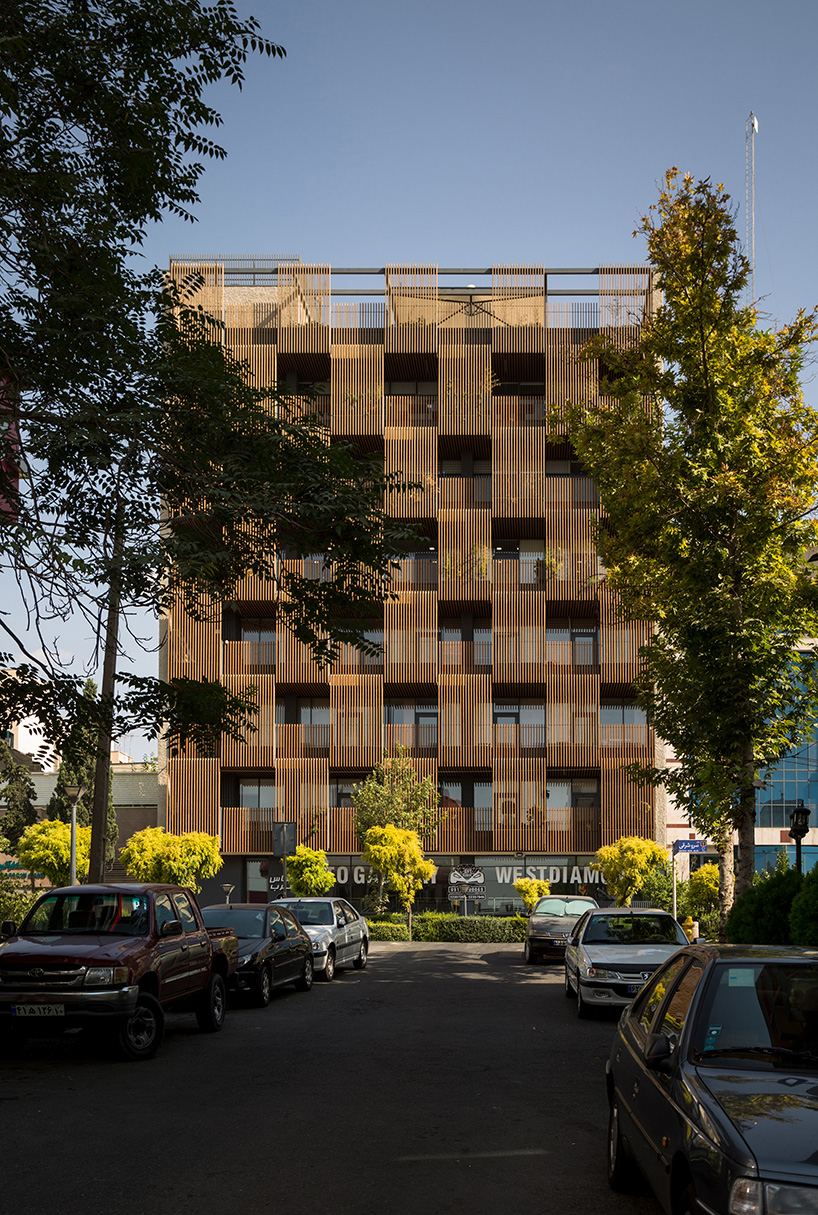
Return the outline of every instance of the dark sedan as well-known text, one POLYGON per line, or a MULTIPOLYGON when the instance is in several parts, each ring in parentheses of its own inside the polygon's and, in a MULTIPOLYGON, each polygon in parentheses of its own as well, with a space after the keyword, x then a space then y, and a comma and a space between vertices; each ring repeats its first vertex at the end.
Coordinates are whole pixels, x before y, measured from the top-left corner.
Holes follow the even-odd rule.
POLYGON ((638 1170, 646 1177, 665 1210, 673 1215, 806 1215, 818 1212, 818 952, 747 946, 693 945, 680 950, 656 973, 620 1019, 606 1072, 609 1102, 608 1175, 613 1189, 629 1190, 638 1170))
POLYGON ((252 994, 257 1004, 263 1007, 269 1003, 273 989, 290 984, 303 991, 309 991, 313 982, 313 952, 310 938, 292 914, 280 907, 253 903, 243 904, 233 903, 209 906, 201 912, 208 927, 230 927, 238 938, 239 946, 238 966, 231 979, 231 990, 252 994))
POLYGON ((525 961, 533 964, 548 956, 560 959, 564 957, 567 941, 576 922, 584 913, 599 906, 593 898, 581 896, 556 896, 548 895, 540 899, 528 920, 524 950, 525 961))

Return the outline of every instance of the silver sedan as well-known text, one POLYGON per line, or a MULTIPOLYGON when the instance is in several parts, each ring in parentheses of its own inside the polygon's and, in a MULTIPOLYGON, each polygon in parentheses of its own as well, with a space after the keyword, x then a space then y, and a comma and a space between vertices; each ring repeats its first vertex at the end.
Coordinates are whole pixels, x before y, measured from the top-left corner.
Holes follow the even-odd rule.
POLYGON ((628 1006, 659 966, 680 949, 689 944, 687 937, 673 916, 659 909, 635 909, 625 907, 591 910, 578 921, 568 942, 565 954, 565 994, 568 999, 575 997, 578 1017, 585 1017, 595 1008, 628 1006))
POLYGON ((331 982, 337 969, 349 965, 362 970, 367 964, 370 938, 367 922, 345 899, 328 897, 295 897, 276 900, 277 904, 292 911, 312 941, 315 974, 327 982, 331 982))

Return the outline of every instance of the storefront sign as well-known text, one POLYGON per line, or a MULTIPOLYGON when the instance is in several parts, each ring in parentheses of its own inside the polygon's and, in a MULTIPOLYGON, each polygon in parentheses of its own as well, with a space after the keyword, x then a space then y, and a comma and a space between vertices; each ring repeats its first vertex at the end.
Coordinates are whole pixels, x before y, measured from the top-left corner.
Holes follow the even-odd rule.
POLYGON ((475 900, 486 899, 486 880, 484 870, 470 866, 462 866, 451 870, 448 880, 448 897, 450 901, 458 901, 464 898, 475 900))

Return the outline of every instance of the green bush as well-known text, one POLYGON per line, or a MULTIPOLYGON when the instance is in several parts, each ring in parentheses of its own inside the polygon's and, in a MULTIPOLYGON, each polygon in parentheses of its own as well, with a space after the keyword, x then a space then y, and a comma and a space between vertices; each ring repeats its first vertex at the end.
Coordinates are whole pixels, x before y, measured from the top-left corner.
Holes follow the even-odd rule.
POLYGON ((793 944, 800 946, 818 946, 818 866, 816 866, 804 878, 791 906, 789 922, 790 931, 793 944))
POLYGON ((17 877, 0 871, 0 920, 14 920, 18 926, 42 890, 32 893, 17 877))
POLYGON ((794 869, 783 870, 777 869, 737 898, 728 916, 726 929, 727 939, 730 943, 753 944, 788 945, 792 943, 790 928, 790 914, 793 902, 801 886, 801 875, 794 869))
POLYGON ((371 941, 409 941, 408 925, 404 924, 368 920, 371 941))
POLYGON ((475 916, 463 917, 448 913, 422 913, 413 919, 413 939, 443 942, 484 942, 489 943, 524 942, 527 920, 524 916, 504 917, 475 916))

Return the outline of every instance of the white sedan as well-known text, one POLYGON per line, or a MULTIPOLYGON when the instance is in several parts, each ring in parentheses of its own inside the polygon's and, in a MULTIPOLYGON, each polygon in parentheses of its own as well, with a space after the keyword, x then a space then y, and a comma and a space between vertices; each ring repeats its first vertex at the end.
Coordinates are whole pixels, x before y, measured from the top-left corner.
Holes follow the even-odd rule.
POLYGON ((312 940, 314 967, 317 976, 329 983, 334 977, 336 969, 350 965, 362 970, 367 964, 369 945, 369 931, 367 921, 345 899, 328 897, 293 897, 276 900, 277 905, 285 907, 293 913, 312 940))
POLYGON ((592 910, 586 913, 576 924, 566 947, 565 958, 565 994, 568 999, 575 997, 578 1017, 585 1017, 595 1008, 628 1006, 657 968, 690 941, 671 914, 659 909, 635 909, 624 907, 592 910))

